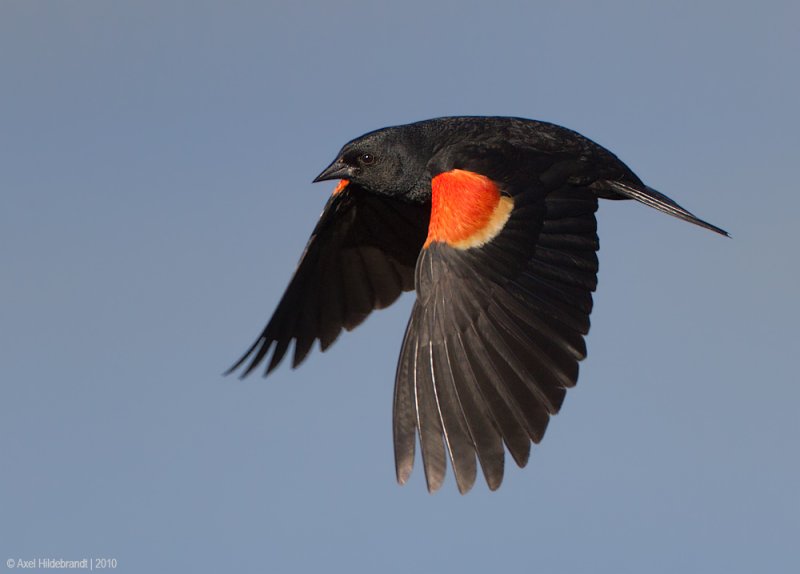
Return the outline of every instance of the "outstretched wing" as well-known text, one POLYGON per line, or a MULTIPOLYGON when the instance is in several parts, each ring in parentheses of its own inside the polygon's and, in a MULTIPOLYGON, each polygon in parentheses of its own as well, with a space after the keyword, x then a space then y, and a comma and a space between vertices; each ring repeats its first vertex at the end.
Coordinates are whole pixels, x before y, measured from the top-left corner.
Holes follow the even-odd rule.
POLYGON ((404 483, 412 471, 417 434, 429 491, 440 488, 449 457, 460 492, 467 492, 475 482, 478 461, 490 489, 498 489, 504 475, 504 446, 519 466, 527 464, 531 442, 541 441, 551 415, 559 411, 567 389, 577 382, 579 361, 586 356, 585 342, 597 274, 596 195, 589 187, 555 182, 547 186, 539 179, 530 178, 527 183, 500 185, 480 175, 455 169, 434 178, 431 229, 416 268, 417 299, 406 332, 396 378, 394 404, 394 441, 398 482, 404 483), (457 220, 468 222, 456 230, 457 220), (468 205, 470 213, 459 207, 468 205))
POLYGON ((394 302, 402 292, 413 289, 415 264, 427 233, 430 206, 411 203, 365 192, 363 188, 351 183, 340 185, 327 203, 303 253, 289 285, 272 317, 256 341, 228 372, 234 371, 249 361, 242 375, 246 376, 271 354, 265 374, 271 372, 284 357, 291 341, 295 340, 293 368, 302 362, 317 339, 323 352, 338 337, 342 329, 351 330, 361 323, 373 310, 383 308, 394 302))

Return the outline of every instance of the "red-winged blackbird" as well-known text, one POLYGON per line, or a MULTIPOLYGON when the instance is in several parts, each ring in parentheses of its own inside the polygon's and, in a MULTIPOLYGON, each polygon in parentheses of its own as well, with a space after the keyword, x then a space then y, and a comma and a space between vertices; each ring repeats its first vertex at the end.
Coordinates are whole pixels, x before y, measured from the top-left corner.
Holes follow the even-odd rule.
POLYGON ((344 329, 352 330, 374 310, 391 305, 403 291, 416 289, 417 296, 405 334, 395 380, 393 424, 397 480, 404 484, 412 471, 416 438, 418 434, 428 489, 435 492, 442 485, 448 454, 459 490, 464 494, 473 486, 477 473, 476 454, 490 490, 500 487, 504 470, 504 444, 519 467, 526 465, 532 444, 541 441, 551 415, 559 411, 567 390, 577 382, 579 361, 586 356, 585 341, 598 269, 595 213, 600 199, 634 199, 666 213, 727 236, 725 231, 701 220, 664 195, 648 187, 612 153, 574 131, 545 122, 503 117, 448 117, 377 130, 345 144, 335 161, 313 181, 340 179, 313 232, 285 294, 262 334, 230 371, 250 360, 242 376, 246 376, 271 354, 265 375, 279 364, 294 338, 293 368, 302 362, 316 339, 324 352, 344 329))

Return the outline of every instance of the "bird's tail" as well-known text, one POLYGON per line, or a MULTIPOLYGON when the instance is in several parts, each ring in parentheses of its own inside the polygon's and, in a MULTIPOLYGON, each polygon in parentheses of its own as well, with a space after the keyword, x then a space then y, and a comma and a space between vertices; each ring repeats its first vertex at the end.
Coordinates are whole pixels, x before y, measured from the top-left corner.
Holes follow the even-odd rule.
POLYGON ((692 223, 725 236, 730 236, 726 231, 699 218, 687 210, 665 195, 647 186, 635 187, 627 183, 616 181, 608 181, 608 183, 613 190, 623 196, 640 202, 648 206, 678 218, 692 223))

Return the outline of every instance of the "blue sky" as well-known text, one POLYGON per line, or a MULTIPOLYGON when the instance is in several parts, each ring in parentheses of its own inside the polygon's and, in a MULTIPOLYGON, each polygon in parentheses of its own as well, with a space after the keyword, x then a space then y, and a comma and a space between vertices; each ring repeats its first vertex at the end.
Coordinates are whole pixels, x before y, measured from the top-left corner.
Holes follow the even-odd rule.
POLYGON ((800 77, 797 2, 479 2, 46 2, 7 1, 0 4, 0 450, 0 570, 7 559, 116 557, 121 572, 496 571, 565 572, 798 572, 800 395, 796 359, 800 350, 797 241, 800 77), (441 493, 428 496, 419 467, 405 488, 394 483, 390 417, 393 375, 411 300, 409 295, 294 371, 285 365, 267 380, 220 377, 262 327, 280 297, 332 185, 309 183, 346 141, 370 129, 437 116, 462 114, 516 115, 561 123, 609 147, 649 184, 733 235, 727 240, 627 201, 601 204, 600 281, 581 379, 523 471, 509 465, 504 485, 493 494, 482 484, 462 498, 449 477, 441 493))

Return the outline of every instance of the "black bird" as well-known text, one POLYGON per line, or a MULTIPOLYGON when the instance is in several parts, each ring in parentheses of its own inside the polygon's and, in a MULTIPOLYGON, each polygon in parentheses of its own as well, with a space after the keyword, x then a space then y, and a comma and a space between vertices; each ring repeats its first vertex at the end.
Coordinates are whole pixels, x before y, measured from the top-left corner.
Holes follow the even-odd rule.
POLYGON ((316 339, 324 352, 342 331, 356 328, 372 311, 392 304, 402 292, 415 289, 417 296, 405 334, 395 380, 393 424, 397 480, 405 484, 412 470, 418 435, 428 489, 432 492, 441 487, 449 458, 460 493, 465 493, 474 485, 479 462, 490 490, 500 487, 504 470, 504 445, 520 468, 527 464, 531 443, 542 439, 550 417, 559 411, 568 388, 576 385, 579 361, 586 357, 585 342, 598 271, 596 221, 598 199, 632 199, 725 236, 727 232, 702 220, 646 185, 611 152, 573 131, 550 123, 507 117, 447 117, 373 131, 346 144, 334 161, 314 181, 341 180, 329 199, 281 301, 262 334, 229 372, 244 366, 243 378, 268 358, 265 376, 280 363, 294 339, 293 368, 304 360, 316 339))

